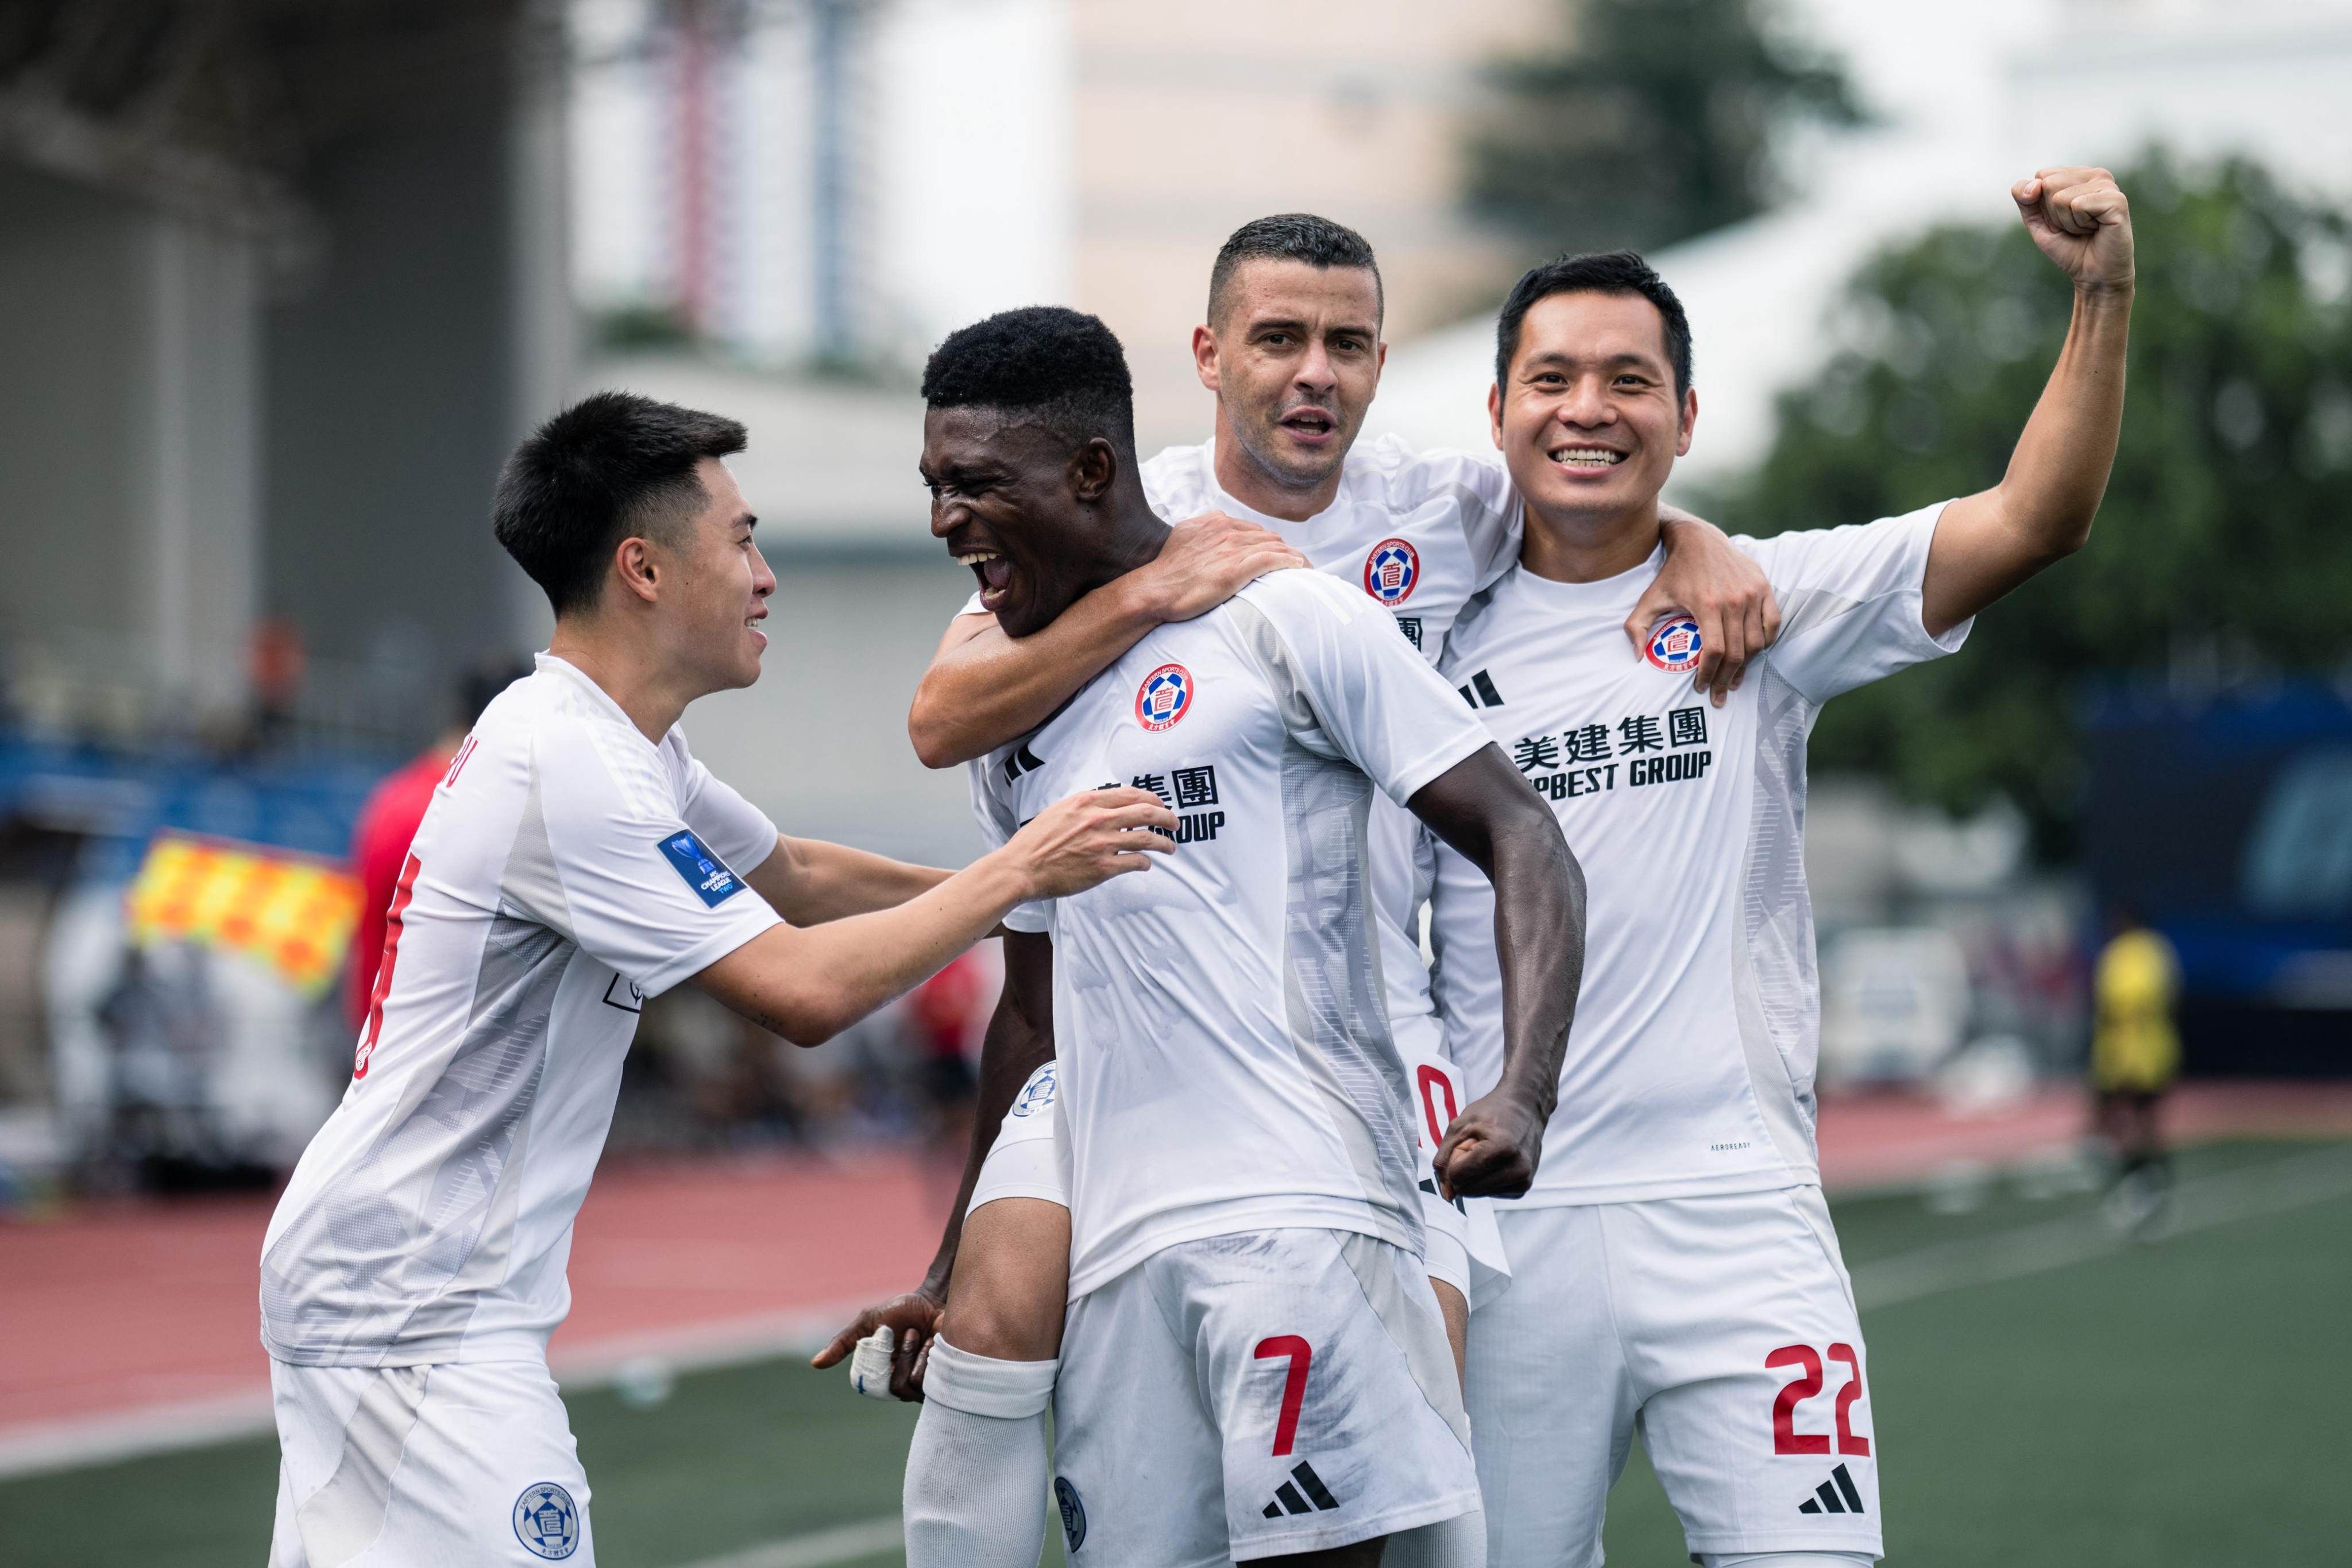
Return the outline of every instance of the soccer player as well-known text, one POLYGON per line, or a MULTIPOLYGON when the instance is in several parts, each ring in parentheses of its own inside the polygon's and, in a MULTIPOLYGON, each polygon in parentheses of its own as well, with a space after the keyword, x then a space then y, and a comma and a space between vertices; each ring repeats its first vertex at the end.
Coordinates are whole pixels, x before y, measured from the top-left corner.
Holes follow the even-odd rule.
POLYGON ((2117 1227, 2134 1235, 2150 1236, 2165 1209, 2172 1166, 2161 1131, 2160 1108, 2179 1072, 2180 1049, 2174 1016, 2179 987, 2179 959, 2170 942, 2127 907, 2118 906, 2108 914, 2109 939, 2099 953, 2093 974, 2094 1023, 2090 1061, 2098 1130, 2108 1142, 2116 1163, 2116 1179, 2103 1207, 2117 1227))
MULTIPOLYGON (((1807 736, 1822 704, 1840 693, 1961 646, 1975 614, 2085 542, 2117 443, 2134 270, 2126 199, 2104 170, 2047 169, 2012 188, 2027 231, 2075 283, 2073 323, 2045 391, 1996 488, 1865 525, 1738 541, 1767 571, 1785 614, 1780 637, 1721 710, 1691 700, 1689 624, 1662 626, 1638 665, 1619 658, 1615 638, 1658 551, 1657 494, 1695 429, 1689 328, 1673 291, 1632 254, 1563 258, 1523 277, 1500 313, 1492 428, 1528 508, 1520 562, 1456 623, 1445 678, 1489 695, 1477 714, 1554 812, 1591 877, 1591 963, 1534 1188, 1496 1213, 1511 1278, 1471 1316, 1467 1387, 1495 1565, 1585 1568, 1601 1562, 1604 1499, 1638 1431, 1699 1561, 1712 1568, 1834 1568, 1880 1554, 1879 1498, 1864 1338, 1819 1184, 1814 1130, 1818 1014, 1814 942, 1801 856, 1807 736)), ((1435 983, 1449 1041, 1475 1091, 1502 1073, 1509 993, 1488 935, 1496 900, 1475 865, 1441 846, 1434 900, 1435 983)))
MULTIPOLYGON (((1320 573, 1272 573, 1199 618, 1152 629, 1034 731, 971 764, 976 808, 991 837, 1104 777, 1164 781, 1181 816, 1178 849, 1141 897, 1079 896, 1008 916, 1006 989, 996 1025, 1016 1053, 1054 1051, 1069 1215, 1069 1310, 1055 1403, 1059 1506, 1073 1562, 1133 1565, 1268 1560, 1370 1564, 1389 1535, 1476 1517, 1477 1496, 1445 1329, 1424 1269, 1407 1070, 1391 1031, 1364 854, 1375 787, 1493 875, 1508 1000, 1505 1069, 1450 1127, 1436 1168, 1457 1193, 1516 1193, 1530 1179, 1578 981, 1582 925, 1577 872, 1549 814, 1378 603, 1320 573)), ((1133 456, 1130 388, 1118 341, 1092 316, 1043 307, 1001 314, 949 337, 927 368, 924 474, 934 493, 933 532, 985 573, 991 607, 1010 636, 1041 633, 1077 598, 1151 559, 1170 535, 1149 504, 1133 456)), ((975 1381, 992 1394, 1014 1392, 1001 1363, 975 1381)))
MULTIPOLYGON (((1031 730, 1153 627, 1199 614, 1268 567, 1306 559, 1390 614, 1406 640, 1433 660, 1460 605, 1517 554, 1519 513, 1500 464, 1458 453, 1413 454, 1394 438, 1356 445, 1382 363, 1381 281, 1372 248, 1355 232, 1314 216, 1290 213, 1247 223, 1228 239, 1211 269, 1207 320, 1192 337, 1200 376, 1216 398, 1213 440, 1166 451, 1143 467, 1144 491, 1159 515, 1253 518, 1298 548, 1276 556, 1237 531, 1211 571, 1194 567, 1212 520, 1179 525, 1162 556, 1078 598, 1042 630, 1013 639, 991 613, 1004 564, 977 563, 984 591, 950 628, 914 703, 909 731, 927 763, 965 762, 1031 730)), ((979 1141, 936 1261, 919 1290, 865 1314, 816 1360, 828 1366, 879 1322, 905 1330, 891 1384, 929 1395, 906 1479, 910 1550, 916 1567, 1035 1563, 1043 1524, 1031 1500, 1045 1489, 1044 1420, 1062 1322, 1068 1219, 1053 1148, 1055 1075, 1046 1041, 1044 1066, 995 1050, 984 1057, 979 1141), (953 1276, 948 1352, 921 1359, 953 1276), (1024 1391, 1003 1398, 972 1384, 983 1379, 1024 1391)), ((1370 853, 1392 1031, 1430 1099, 1418 1125, 1439 1135, 1462 1096, 1435 1026, 1421 955, 1412 817, 1375 800, 1370 853)), ((1768 641, 1776 614, 1761 573, 1705 523, 1669 520, 1670 560, 1628 622, 1644 631, 1670 605, 1700 616, 1710 650, 1694 678, 1720 693, 1735 684, 1748 650, 1768 641)), ((1468 1237, 1431 1177, 1424 1201, 1433 1274, 1458 1350, 1470 1280, 1468 1237)))
POLYGON ((259 1300, 282 1454, 272 1565, 593 1563, 587 1487, 543 1351, 570 1302, 564 1270, 572 1225, 610 1124, 623 1062, 645 998, 686 980, 796 1044, 814 1045, 919 983, 1028 900, 1068 894, 1150 864, 1142 853, 1177 817, 1137 790, 1071 795, 956 876, 791 837, 692 758, 677 722, 694 698, 755 681, 767 638, 757 627, 775 583, 752 539, 754 521, 721 459, 745 444, 734 420, 606 393, 556 416, 515 451, 497 483, 495 532, 550 597, 557 626, 533 673, 494 699, 448 763, 399 873, 350 1089, 296 1169, 265 1239, 259 1300))

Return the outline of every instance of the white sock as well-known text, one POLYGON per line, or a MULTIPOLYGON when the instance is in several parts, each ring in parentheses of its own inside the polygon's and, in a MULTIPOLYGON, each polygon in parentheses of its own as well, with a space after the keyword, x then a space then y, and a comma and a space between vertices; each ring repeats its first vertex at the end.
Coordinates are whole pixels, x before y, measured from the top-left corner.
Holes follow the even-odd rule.
POLYGON ((1487 1559, 1484 1510, 1475 1509, 1465 1515, 1391 1535, 1381 1559, 1382 1568, 1485 1568, 1487 1559))
POLYGON ((1700 1554, 1704 1568, 1873 1568, 1874 1559, 1870 1553, 1820 1551, 1721 1554, 1710 1552, 1700 1554))
POLYGON ((908 1568, 1035 1568, 1044 1544, 1048 1474, 1045 1415, 1058 1371, 1058 1361, 1014 1362, 972 1354, 935 1338, 924 1378, 925 1399, 908 1456, 903 1502, 908 1568))

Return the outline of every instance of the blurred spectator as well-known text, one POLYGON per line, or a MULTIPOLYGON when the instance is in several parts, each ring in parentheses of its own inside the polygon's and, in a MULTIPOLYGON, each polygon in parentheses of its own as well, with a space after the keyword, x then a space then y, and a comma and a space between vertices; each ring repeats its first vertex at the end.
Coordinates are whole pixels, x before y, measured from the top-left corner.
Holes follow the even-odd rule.
POLYGON ((2157 1218, 2169 1184, 2170 1167, 2159 1124, 2159 1108, 2178 1072, 2180 1049, 2173 1016, 2179 990, 2178 961, 2171 944, 2128 909, 2118 908, 2110 915, 2109 939, 2097 959, 2094 980, 2095 1020, 2091 1059, 2099 1131, 2114 1149, 2119 1169, 2108 1212, 2124 1229, 2143 1230, 2157 1218))
POLYGON ((350 860, 362 885, 362 916, 352 943, 352 969, 346 998, 349 1019, 355 1028, 367 1016, 386 936, 388 907, 415 834, 438 785, 468 731, 488 704, 515 680, 530 673, 530 667, 518 660, 496 659, 476 667, 459 684, 454 722, 410 763, 383 781, 363 804, 353 836, 350 860))
POLYGON ((254 702, 253 743, 263 746, 279 738, 293 721, 307 670, 307 654, 299 628, 284 618, 268 618, 254 625, 248 649, 248 677, 254 702))
POLYGON ((992 1005, 996 987, 977 948, 965 952, 916 989, 908 998, 908 1019, 919 1057, 918 1067, 927 1116, 928 1145, 961 1168, 969 1142, 977 1087, 974 1065, 980 1036, 985 1026, 984 1005, 992 1005))

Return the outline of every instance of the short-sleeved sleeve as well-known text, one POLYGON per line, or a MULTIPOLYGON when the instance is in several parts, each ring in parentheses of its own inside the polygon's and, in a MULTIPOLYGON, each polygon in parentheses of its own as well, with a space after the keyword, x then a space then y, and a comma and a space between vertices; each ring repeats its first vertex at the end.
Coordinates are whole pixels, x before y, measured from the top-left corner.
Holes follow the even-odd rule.
POLYGON ((747 875, 766 860, 775 848, 779 832, 772 819, 688 753, 685 759, 685 784, 680 793, 683 817, 687 826, 730 868, 747 875))
POLYGON ((537 735, 532 762, 536 815, 544 838, 520 845, 508 877, 508 892, 542 921, 635 984, 647 995, 658 994, 778 923, 780 918, 718 850, 684 819, 661 761, 652 752, 624 755, 581 721, 547 723, 537 735))
POLYGON ((1490 737, 1461 699, 1405 640, 1395 636, 1392 619, 1370 600, 1321 574, 1296 570, 1274 573, 1236 595, 1240 625, 1273 680, 1294 738, 1309 751, 1350 761, 1400 805, 1454 765, 1490 743, 1490 737))
POLYGON ((1760 541, 1744 538, 1734 541, 1762 565, 1780 603, 1783 630, 1767 657, 1771 667, 1815 705, 1904 668, 1956 651, 1965 641, 1974 622, 1965 620, 1937 637, 1925 629, 1922 593, 1929 547, 1945 503, 1940 502, 1901 516, 1832 530, 1793 531, 1760 541))
MULTIPOLYGON (((994 757, 983 757, 965 763, 974 817, 990 849, 995 849, 1009 842, 1021 826, 1012 805, 993 785, 1000 765, 994 757)), ((1032 934, 1051 931, 1052 900, 1040 900, 1016 906, 1001 922, 1009 930, 1032 934)))

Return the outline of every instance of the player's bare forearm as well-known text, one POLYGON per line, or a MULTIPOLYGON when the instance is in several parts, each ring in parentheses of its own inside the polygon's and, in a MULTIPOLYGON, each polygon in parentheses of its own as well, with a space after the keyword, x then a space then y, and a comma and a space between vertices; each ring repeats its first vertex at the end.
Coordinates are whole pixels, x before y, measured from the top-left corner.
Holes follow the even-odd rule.
POLYGON ((1069 697, 1159 625, 1199 616, 1268 571, 1307 565, 1305 558, 1274 531, 1214 511, 1175 524, 1156 558, 1080 597, 1046 627, 1017 641, 1006 637, 991 617, 961 616, 950 626, 919 689, 908 721, 910 738, 920 759, 934 769, 972 760, 1044 723, 1069 697))
POLYGON ((935 1257, 919 1290, 943 1304, 960 1245, 963 1219, 982 1167, 1017 1094, 1038 1067, 1055 1057, 1052 1029, 1052 950, 1050 938, 1041 933, 1008 932, 1004 939, 1004 986, 983 1038, 973 1123, 966 1165, 935 1257))
POLYGON ((937 887, 953 874, 949 870, 903 862, 859 849, 823 841, 780 837, 776 850, 744 879, 786 921, 803 927, 898 906, 937 887))
POLYGON ((1504 1065, 1496 1087, 1457 1116, 1437 1152, 1436 1165, 1446 1195, 1515 1195, 1528 1189, 1540 1158, 1542 1134, 1557 1100, 1559 1071, 1580 985, 1585 936, 1585 879, 1552 814, 1496 746, 1488 745, 1413 795, 1410 806, 1437 835, 1486 874, 1494 884, 1496 941, 1503 984, 1504 1065))
POLYGON ((929 768, 943 768, 972 760, 1041 725, 1074 693, 1161 623, 1145 605, 1129 575, 1097 588, 1076 601, 1048 626, 1026 638, 1010 638, 989 616, 958 616, 919 684, 909 714, 908 731, 919 757, 929 768))
POLYGON ((1012 862, 992 856, 906 904, 806 928, 777 924, 695 975, 696 984, 729 1007, 796 1045, 815 1046, 914 987, 996 927, 1004 915, 1031 895, 1012 862))
POLYGON ((1150 855, 1171 853, 1177 817, 1156 795, 1126 787, 1082 793, 1054 803, 1016 833, 1009 843, 902 905, 807 928, 778 923, 694 975, 695 983, 731 1009, 797 1045, 815 1046, 910 989, 994 929, 1020 903, 1065 896, 1148 868, 1150 855))
POLYGON ((2042 249, 2074 278, 2073 316, 2058 360, 1998 487, 1949 503, 1938 520, 1923 584, 1923 622, 1927 632, 1940 636, 2086 542, 2110 474, 2120 434, 2134 279, 2133 238, 2126 198, 2103 170, 2045 170, 2011 191, 2027 226, 2042 249))

